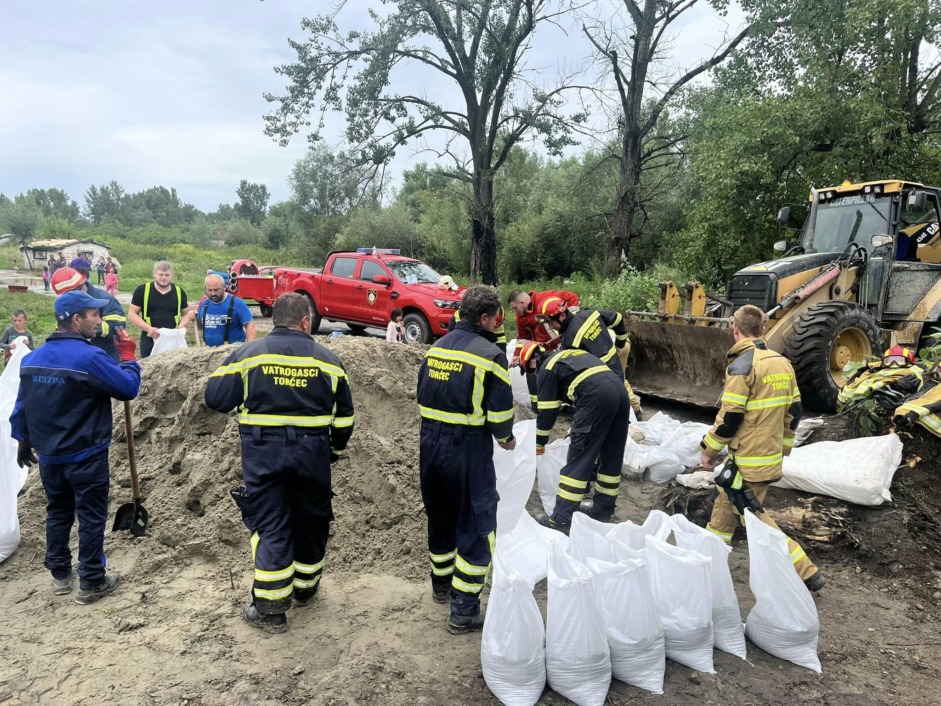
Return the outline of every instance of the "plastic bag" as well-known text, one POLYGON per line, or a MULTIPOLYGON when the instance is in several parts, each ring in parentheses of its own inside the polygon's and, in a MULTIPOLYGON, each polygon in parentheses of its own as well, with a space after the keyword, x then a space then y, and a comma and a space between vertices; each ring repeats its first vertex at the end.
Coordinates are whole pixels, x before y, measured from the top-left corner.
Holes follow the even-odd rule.
POLYGON ((642 475, 653 482, 664 483, 672 479, 686 468, 699 464, 700 454, 699 443, 709 426, 701 423, 689 422, 681 423, 660 411, 648 420, 632 425, 632 431, 641 434, 643 438, 641 444, 632 440, 625 447, 624 470, 625 475, 642 475))
POLYGON ((573 513, 570 535, 569 552, 572 557, 585 564, 591 557, 607 562, 617 562, 614 544, 608 537, 609 532, 613 529, 613 525, 600 522, 591 518, 587 514, 580 512, 573 513))
MULTIPOLYGON (((509 374, 514 401, 528 409, 531 409, 531 402, 529 390, 525 375, 521 374, 519 367, 509 367, 509 374)), ((506 349, 506 354, 508 361, 512 362, 514 358, 517 339, 513 339, 508 342, 506 349)))
POLYGON ((536 460, 534 443, 535 435, 535 419, 516 423, 513 428, 513 434, 517 441, 516 448, 512 451, 505 450, 495 444, 493 457, 496 474, 496 488, 499 495, 497 510, 497 536, 511 532, 524 512, 526 504, 532 491, 536 473, 536 460))
POLYGON ((565 465, 571 441, 569 437, 549 443, 545 448, 544 454, 537 458, 538 484, 540 499, 546 514, 551 516, 554 509, 560 478, 561 470, 565 465))
POLYGON ((746 643, 739 605, 728 564, 728 558, 732 550, 720 537, 694 524, 682 515, 676 514, 671 517, 674 524, 674 536, 677 547, 689 549, 711 558, 710 575, 712 590, 712 610, 714 641, 714 647, 746 660, 746 643))
POLYGON ((186 333, 186 329, 174 328, 158 328, 160 334, 158 338, 154 340, 151 356, 174 350, 187 348, 187 344, 185 339, 186 333))
POLYGON ((593 575, 593 586, 596 605, 603 623, 610 650, 613 675, 616 679, 656 694, 662 694, 665 669, 665 640, 657 609, 647 582, 645 564, 642 559, 629 559, 615 563, 590 558, 587 564, 593 575))
POLYGON ((596 606, 592 586, 592 574, 586 566, 570 557, 561 544, 554 544, 549 554, 546 659, 547 679, 552 689, 580 706, 603 706, 612 676, 610 654, 604 627, 596 606))
POLYGON ((820 673, 821 667, 817 653, 819 622, 816 606, 810 592, 795 571, 790 557, 785 535, 756 518, 749 510, 745 511, 749 559, 749 582, 756 601, 746 620, 745 631, 748 638, 756 645, 770 654, 820 673))
POLYGON ((782 479, 776 482, 775 486, 831 496, 848 502, 862 505, 875 506, 891 500, 890 487, 894 474, 901 462, 903 445, 898 436, 890 434, 885 436, 865 437, 841 441, 824 441, 796 448, 784 459, 782 479))
POLYGON ((713 645, 712 590, 709 574, 711 559, 697 552, 673 546, 652 536, 646 536, 649 585, 659 612, 664 631, 666 656, 672 660, 702 672, 713 673, 713 645))
POLYGON ((547 565, 549 549, 554 544, 559 543, 568 548, 569 538, 560 532, 539 525, 529 514, 524 512, 510 533, 497 535, 495 555, 501 557, 506 565, 513 567, 514 571, 534 585, 547 577, 548 569, 547 565))
POLYGON ((17 507, 17 497, 27 478, 28 469, 20 468, 16 462, 18 442, 12 438, 11 427, 9 419, 13 411, 18 393, 20 381, 19 375, 22 360, 30 351, 26 345, 27 339, 19 336, 13 342, 16 346, 0 377, 0 562, 4 561, 17 549, 21 538, 17 507))
POLYGON ((662 541, 666 541, 673 530, 673 524, 671 518, 660 510, 651 510, 642 525, 637 525, 629 521, 623 522, 616 525, 609 531, 608 536, 615 542, 619 542, 634 550, 646 550, 646 536, 651 535, 662 541))
POLYGON ((487 607, 481 642, 481 663, 484 679, 491 692, 504 704, 511 706, 532 706, 540 699, 546 683, 545 629, 541 613, 532 593, 533 585, 518 573, 507 568, 506 562, 497 557, 494 561, 494 576, 487 607))

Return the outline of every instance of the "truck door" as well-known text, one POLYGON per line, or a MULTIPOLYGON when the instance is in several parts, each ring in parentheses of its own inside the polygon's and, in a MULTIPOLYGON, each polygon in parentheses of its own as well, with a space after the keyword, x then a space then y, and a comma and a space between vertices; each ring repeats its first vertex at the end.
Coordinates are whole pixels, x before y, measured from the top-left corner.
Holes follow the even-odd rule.
POLYGON ((358 278, 358 284, 353 295, 353 307, 358 321, 384 326, 388 323, 391 309, 391 297, 392 287, 372 282, 374 276, 384 276, 392 280, 392 275, 378 262, 368 258, 363 258, 358 278))
POLYGON ((343 319, 353 318, 353 296, 359 283, 354 278, 359 260, 357 256, 334 256, 328 271, 323 274, 323 284, 321 294, 321 301, 316 302, 319 311, 323 317, 330 319, 338 318, 343 319))

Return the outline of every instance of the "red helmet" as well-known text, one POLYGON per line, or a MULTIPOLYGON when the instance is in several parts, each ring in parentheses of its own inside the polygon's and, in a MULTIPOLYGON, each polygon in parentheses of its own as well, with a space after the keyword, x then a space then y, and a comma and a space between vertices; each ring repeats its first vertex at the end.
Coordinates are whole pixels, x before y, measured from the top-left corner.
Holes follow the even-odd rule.
POLYGON ((566 311, 567 305, 563 299, 556 297, 549 297, 539 305, 535 313, 535 318, 538 323, 544 323, 548 320, 557 318, 562 313, 566 311))
POLYGON ((87 280, 87 275, 80 272, 70 267, 63 267, 56 270, 52 276, 50 281, 52 290, 57 296, 69 291, 80 288, 87 280))
POLYGON ((523 341, 518 341, 515 352, 515 359, 518 363, 522 374, 525 374, 529 363, 536 356, 537 363, 546 349, 539 343, 532 341, 525 340, 523 341))
POLYGON ((884 367, 900 367, 915 364, 915 355, 913 351, 905 347, 896 345, 885 351, 883 355, 882 362, 884 367))
POLYGON ((498 311, 495 319, 496 323, 495 324, 495 328, 498 329, 504 324, 505 316, 504 310, 502 306, 501 306, 498 311))

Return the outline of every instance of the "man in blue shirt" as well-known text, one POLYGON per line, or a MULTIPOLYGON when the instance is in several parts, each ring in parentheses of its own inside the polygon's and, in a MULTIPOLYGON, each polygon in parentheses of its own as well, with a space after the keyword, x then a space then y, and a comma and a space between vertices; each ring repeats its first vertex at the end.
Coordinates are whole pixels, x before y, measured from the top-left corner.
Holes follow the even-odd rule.
POLYGON ((226 292, 225 284, 221 276, 213 274, 206 277, 205 282, 206 298, 200 303, 197 316, 198 327, 201 329, 204 342, 210 347, 216 347, 228 343, 237 343, 255 340, 256 332, 252 314, 243 300, 226 292))

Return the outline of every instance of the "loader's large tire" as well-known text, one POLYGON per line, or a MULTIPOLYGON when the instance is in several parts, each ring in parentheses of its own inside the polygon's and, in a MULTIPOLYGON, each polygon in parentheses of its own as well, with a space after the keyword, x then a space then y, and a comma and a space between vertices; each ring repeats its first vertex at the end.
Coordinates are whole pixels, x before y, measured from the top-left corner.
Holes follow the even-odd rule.
POLYGON ((850 302, 832 301, 816 305, 801 314, 785 344, 784 354, 793 364, 804 408, 820 412, 836 412, 838 391, 844 384, 843 367, 847 362, 863 360, 881 353, 882 337, 878 322, 871 312, 850 302))

